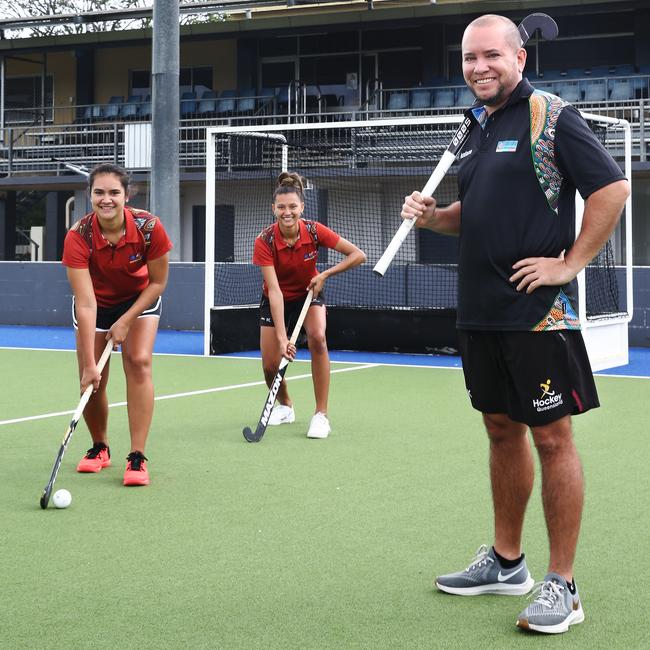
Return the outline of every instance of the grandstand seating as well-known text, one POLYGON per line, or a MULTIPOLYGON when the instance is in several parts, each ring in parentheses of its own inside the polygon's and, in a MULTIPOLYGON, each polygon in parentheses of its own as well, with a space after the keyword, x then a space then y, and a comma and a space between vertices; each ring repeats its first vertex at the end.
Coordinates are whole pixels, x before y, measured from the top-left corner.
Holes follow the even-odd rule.
POLYGON ((216 93, 213 91, 205 91, 198 103, 196 112, 198 117, 205 118, 214 116, 216 113, 216 93))
POLYGON ((181 119, 185 118, 190 118, 196 113, 197 109, 196 93, 192 91, 187 91, 182 94, 181 98, 180 107, 180 115, 181 119))
POLYGON ((222 91, 217 100, 216 105, 216 114, 221 117, 222 117, 234 114, 236 109, 236 103, 237 91, 233 89, 228 89, 222 91))
POLYGON ((601 102, 607 100, 607 91, 605 81, 593 81, 585 85, 585 96, 584 98, 585 102, 601 102))
POLYGON ((409 97, 407 92, 397 91, 391 92, 388 99, 387 110, 390 111, 403 111, 409 108, 409 97))
POLYGON ((632 84, 629 80, 618 80, 620 81, 615 81, 610 84, 610 93, 609 97, 610 101, 622 101, 634 99, 634 90, 632 84))
POLYGON ((417 88, 410 91, 410 108, 413 110, 422 110, 431 108, 431 90, 424 88, 417 88))
POLYGON ((466 87, 459 90, 457 94, 456 101, 456 106, 459 107, 466 108, 472 105, 475 101, 475 97, 469 88, 466 87))
POLYGON ((447 108, 455 106, 455 93, 453 89, 442 89, 436 91, 433 104, 434 108, 447 108))
POLYGON ((235 109, 237 114, 246 115, 252 115, 256 109, 256 100, 257 92, 254 88, 250 88, 239 91, 235 109))
POLYGON ((564 100, 568 102, 573 103, 581 101, 581 91, 579 85, 575 83, 559 83, 556 88, 556 94, 564 100))

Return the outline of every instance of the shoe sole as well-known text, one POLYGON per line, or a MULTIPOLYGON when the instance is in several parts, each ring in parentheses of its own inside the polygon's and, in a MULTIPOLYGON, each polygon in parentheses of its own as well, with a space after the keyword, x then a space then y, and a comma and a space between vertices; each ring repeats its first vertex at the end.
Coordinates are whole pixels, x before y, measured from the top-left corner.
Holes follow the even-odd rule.
POLYGON ((466 588, 458 587, 452 587, 435 582, 436 587, 441 591, 455 595, 466 596, 474 596, 487 594, 500 595, 511 595, 513 596, 524 595, 530 592, 534 585, 534 579, 530 576, 524 583, 513 585, 514 584, 496 583, 486 585, 466 588))
POLYGON ((307 437, 311 439, 323 439, 327 438, 330 432, 329 430, 328 432, 323 435, 321 434, 317 434, 309 432, 307 433, 307 437))
POLYGON ((515 626, 525 630, 530 630, 541 633, 554 634, 566 633, 571 625, 582 623, 585 619, 584 612, 580 606, 580 609, 570 613, 563 622, 555 625, 542 625, 532 624, 526 619, 518 619, 515 626))
POLYGON ((295 415, 292 417, 287 417, 278 422, 268 422, 268 426, 276 426, 284 424, 291 423, 295 422, 295 415))
POLYGON ((80 468, 78 465, 77 469, 77 473, 97 473, 101 471, 103 469, 112 465, 111 464, 110 460, 108 463, 104 464, 102 464, 99 468, 95 469, 86 469, 80 468))
POLYGON ((147 479, 143 481, 138 479, 132 480, 124 480, 123 483, 124 486, 144 486, 149 485, 149 480, 147 477, 147 479))

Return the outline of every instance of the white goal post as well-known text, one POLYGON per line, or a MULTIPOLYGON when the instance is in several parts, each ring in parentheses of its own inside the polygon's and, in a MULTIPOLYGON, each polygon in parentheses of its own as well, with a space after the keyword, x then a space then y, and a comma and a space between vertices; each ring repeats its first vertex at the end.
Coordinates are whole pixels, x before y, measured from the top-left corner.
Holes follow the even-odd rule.
MULTIPOLYGON (((325 132, 331 129, 358 129, 363 130, 410 126, 427 127, 454 132, 464 118, 461 114, 415 118, 411 117, 380 120, 296 124, 250 125, 237 127, 225 126, 206 128, 205 260, 204 273, 204 355, 210 355, 211 313, 215 300, 215 223, 217 164, 217 141, 223 142, 224 136, 230 135, 273 140, 282 145, 282 169, 276 168, 275 173, 288 169, 292 171, 292 154, 286 145, 286 135, 296 131, 311 132, 311 137, 318 138, 318 132, 325 132)), ((625 301, 621 308, 603 315, 592 315, 587 312, 586 272, 581 272, 578 277, 579 297, 578 313, 593 371, 628 363, 628 325, 633 313, 632 218, 632 201, 628 199, 622 224, 617 229, 612 239, 617 253, 616 259, 624 262, 623 268, 617 267, 616 274, 625 288, 621 293, 621 302, 625 301)), ((624 160, 623 171, 631 183, 631 132, 629 121, 582 113, 591 123, 605 128, 607 137, 615 148, 616 157, 624 160)), ((576 192, 576 232, 580 231, 584 206, 580 196, 576 192)), ((222 159, 220 169, 222 179, 224 167, 222 159)))

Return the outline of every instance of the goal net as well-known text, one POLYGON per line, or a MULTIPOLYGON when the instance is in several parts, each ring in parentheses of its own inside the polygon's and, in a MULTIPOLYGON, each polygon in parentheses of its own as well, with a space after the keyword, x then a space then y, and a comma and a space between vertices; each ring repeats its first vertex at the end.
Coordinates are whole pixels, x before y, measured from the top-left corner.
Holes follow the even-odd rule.
MULTIPOLYGON (((254 237, 274 220, 271 208, 275 180, 282 170, 298 172, 306 179, 305 217, 325 224, 366 252, 368 263, 328 280, 324 291, 329 306, 397 310, 454 310, 456 306, 458 239, 422 230, 414 230, 403 244, 383 279, 373 275, 372 269, 399 226, 401 206, 406 195, 423 187, 462 119, 462 115, 421 118, 238 127, 218 127, 207 129, 206 193, 206 308, 259 304, 262 283, 260 270, 251 264, 254 237)), ((626 307, 617 265, 625 262, 625 231, 621 229, 589 268, 587 276, 586 313, 589 318, 625 314, 626 307)), ((595 123, 594 130, 616 156, 624 149, 624 139, 612 123, 595 123)), ((439 206, 456 201, 458 193, 455 164, 435 192, 439 206)), ((336 251, 320 249, 319 268, 335 265, 342 258, 336 251)), ((206 351, 208 345, 209 317, 206 313, 206 351)))

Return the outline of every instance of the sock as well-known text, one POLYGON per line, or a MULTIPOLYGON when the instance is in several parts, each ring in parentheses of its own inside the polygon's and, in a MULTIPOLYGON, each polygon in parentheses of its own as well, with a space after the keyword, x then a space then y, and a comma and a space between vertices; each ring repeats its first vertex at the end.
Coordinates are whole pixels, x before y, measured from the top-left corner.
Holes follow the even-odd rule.
POLYGON ((574 582, 573 579, 571 581, 567 581, 567 586, 571 594, 574 595, 576 594, 576 587, 574 582))
POLYGON ((518 558, 514 560, 510 560, 503 557, 495 550, 493 545, 492 549, 496 557, 503 568, 512 568, 518 565, 524 558, 526 554, 523 554, 518 558))

